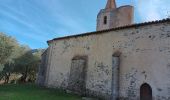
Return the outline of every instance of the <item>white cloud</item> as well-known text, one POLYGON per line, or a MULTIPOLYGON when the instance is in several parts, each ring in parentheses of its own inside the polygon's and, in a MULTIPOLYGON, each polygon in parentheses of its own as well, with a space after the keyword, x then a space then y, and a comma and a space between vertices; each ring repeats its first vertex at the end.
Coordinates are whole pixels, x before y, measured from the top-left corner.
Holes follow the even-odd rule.
POLYGON ((139 16, 140 17, 142 21, 148 21, 159 20, 167 17, 168 16, 167 14, 169 10, 170 12, 170 8, 169 5, 170 1, 168 0, 135 0, 135 4, 137 12, 138 12, 139 16))
MULTIPOLYGON (((9 23, 14 26, 15 26, 15 29, 13 30, 14 32, 17 28, 18 29, 17 31, 20 31, 25 29, 26 27, 27 29, 27 30, 20 33, 18 32, 18 35, 22 35, 31 39, 33 39, 39 42, 41 41, 45 41, 51 37, 49 33, 45 33, 44 31, 45 29, 40 28, 40 25, 44 24, 44 22, 39 23, 39 21, 34 19, 34 20, 30 18, 27 14, 28 13, 23 13, 23 11, 17 11, 19 9, 10 8, 9 5, 1 4, 1 8, 2 7, 5 9, 0 9, 1 16, 5 16, 5 19, 10 21, 7 23, 9 23)), ((24 7, 24 5, 20 6, 20 9, 22 10, 24 7)), ((47 29, 50 30, 48 27, 50 26, 46 26, 47 29)), ((8 30, 10 30, 9 28, 8 30)))
MULTIPOLYGON (((50 17, 55 19, 54 21, 59 24, 63 26, 64 30, 62 30, 66 32, 66 30, 71 32, 69 33, 64 33, 63 36, 68 35, 70 35, 70 33, 79 32, 84 32, 88 29, 85 29, 84 25, 81 22, 83 19, 79 17, 78 17, 75 15, 68 14, 68 12, 73 12, 69 10, 70 11, 66 12, 65 7, 66 5, 62 2, 59 0, 52 0, 46 1, 48 0, 42 0, 41 5, 39 6, 44 6, 41 8, 45 8, 44 10, 50 17)), ((39 3, 40 2, 36 2, 38 6, 39 3)), ((60 32, 56 30, 56 33, 60 32)), ((63 33, 59 33, 60 36, 63 33)), ((60 28, 59 28, 60 30, 62 29, 60 28)))

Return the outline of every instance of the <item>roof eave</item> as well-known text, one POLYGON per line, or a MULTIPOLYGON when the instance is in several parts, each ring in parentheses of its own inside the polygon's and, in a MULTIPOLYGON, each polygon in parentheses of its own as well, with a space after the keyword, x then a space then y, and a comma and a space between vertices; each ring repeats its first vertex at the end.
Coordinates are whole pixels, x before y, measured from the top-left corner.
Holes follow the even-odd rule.
POLYGON ((76 35, 72 35, 63 37, 55 38, 51 40, 49 40, 47 41, 48 45, 53 41, 58 40, 69 38, 77 37, 81 36, 85 36, 93 34, 106 32, 119 30, 124 29, 135 27, 143 26, 148 25, 156 24, 159 23, 170 22, 170 18, 168 18, 166 19, 153 21, 141 23, 128 25, 123 26, 119 27, 117 27, 109 29, 99 31, 95 31, 91 32, 83 33, 76 35))

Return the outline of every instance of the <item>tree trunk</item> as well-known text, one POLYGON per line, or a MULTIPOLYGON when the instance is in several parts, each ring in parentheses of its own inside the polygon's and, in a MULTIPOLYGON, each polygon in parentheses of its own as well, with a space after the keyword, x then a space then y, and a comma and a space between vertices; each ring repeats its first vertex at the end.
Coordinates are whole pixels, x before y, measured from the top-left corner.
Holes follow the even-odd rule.
POLYGON ((26 79, 28 75, 28 68, 27 66, 24 74, 23 72, 23 76, 21 78, 21 82, 25 83, 26 81, 26 79))
POLYGON ((5 83, 9 83, 9 80, 11 73, 5 73, 5 83))

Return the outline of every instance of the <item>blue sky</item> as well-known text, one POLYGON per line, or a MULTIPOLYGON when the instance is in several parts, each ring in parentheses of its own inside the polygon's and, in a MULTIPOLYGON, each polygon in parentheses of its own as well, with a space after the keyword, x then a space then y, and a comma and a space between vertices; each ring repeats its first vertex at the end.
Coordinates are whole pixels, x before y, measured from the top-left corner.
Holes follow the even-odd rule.
MULTIPOLYGON (((28 45, 32 48, 44 48, 48 47, 46 41, 54 38, 64 36, 82 33, 86 32, 95 31, 96 27, 96 18, 97 14, 101 8, 104 8, 106 4, 106 0, 1 0, 0 7, 0 32, 3 32, 11 36, 15 37, 18 41, 19 43, 28 45)), ((117 0, 117 4, 118 6, 130 4, 134 6, 135 6, 135 21, 133 22, 137 23, 161 19, 168 17, 169 14, 170 16, 170 0, 117 0)))

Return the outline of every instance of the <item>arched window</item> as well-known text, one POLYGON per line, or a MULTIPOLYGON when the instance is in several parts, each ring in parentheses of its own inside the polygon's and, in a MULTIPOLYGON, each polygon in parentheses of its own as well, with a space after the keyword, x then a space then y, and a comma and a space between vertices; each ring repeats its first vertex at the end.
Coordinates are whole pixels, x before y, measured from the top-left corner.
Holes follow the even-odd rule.
POLYGON ((145 82, 142 86, 141 84, 140 91, 140 100, 152 100, 152 89, 150 85, 146 83, 145 82))
POLYGON ((104 16, 104 24, 107 24, 107 16, 104 16))

